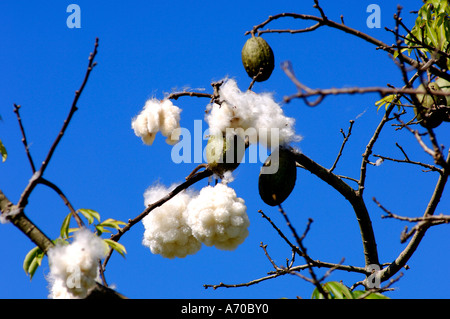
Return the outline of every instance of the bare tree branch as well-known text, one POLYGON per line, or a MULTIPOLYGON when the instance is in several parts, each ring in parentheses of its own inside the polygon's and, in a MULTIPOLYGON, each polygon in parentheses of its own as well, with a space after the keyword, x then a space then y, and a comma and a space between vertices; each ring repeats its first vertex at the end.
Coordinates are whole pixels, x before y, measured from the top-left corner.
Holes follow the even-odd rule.
MULTIPOLYGON (((117 234, 112 235, 110 239, 115 241, 119 241, 123 234, 130 230, 132 226, 139 222, 146 216, 154 209, 162 205, 182 191, 186 189, 197 182, 205 178, 213 175, 213 172, 207 169, 202 171, 194 174, 190 174, 191 177, 184 182, 179 185, 170 192, 164 197, 157 201, 147 206, 145 210, 133 219, 129 219, 127 224, 116 233, 117 234)), ((105 268, 113 252, 111 248, 108 254, 103 263, 103 268, 105 268)))
POLYGON ((64 203, 69 209, 75 219, 77 223, 80 228, 84 226, 85 226, 83 221, 81 219, 76 211, 73 207, 70 202, 66 196, 58 186, 51 182, 43 178, 39 178, 39 183, 47 186, 52 189, 60 196, 64 203))
POLYGON ((91 72, 96 63, 94 59, 97 53, 98 43, 98 37, 95 42, 94 49, 91 55, 90 53, 88 66, 86 71, 84 79, 79 89, 75 92, 75 96, 71 107, 68 115, 64 122, 62 127, 55 140, 50 148, 48 153, 45 159, 42 163, 40 169, 34 173, 28 184, 24 190, 17 205, 19 208, 23 208, 27 205, 28 198, 41 177, 43 176, 45 170, 49 163, 51 159, 71 120, 73 116, 77 109, 77 103, 82 93, 89 78, 91 72))
POLYGON ((35 173, 36 171, 34 163, 32 159, 31 155, 27 141, 25 132, 20 115, 19 110, 21 106, 19 105, 14 104, 14 111, 17 117, 17 118, 22 135, 22 141, 24 145, 27 157, 31 166, 32 172, 35 173))
POLYGON ((348 140, 351 134, 352 129, 354 122, 354 120, 350 120, 350 125, 347 133, 346 135, 342 129, 340 131, 342 134, 344 138, 341 147, 337 156, 332 166, 329 170, 330 173, 335 169, 338 162, 342 154, 344 147, 348 140))
POLYGON ((14 107, 19 122, 27 155, 32 166, 33 174, 23 192, 17 204, 13 205, 0 190, 0 202, 3 202, 1 211, 2 215, 19 229, 45 253, 54 246, 52 242, 24 213, 24 209, 28 202, 28 199, 36 185, 40 183, 44 184, 54 189, 63 199, 68 200, 59 188, 52 183, 42 178, 44 172, 70 121, 77 108, 76 104, 87 82, 92 69, 95 65, 94 59, 97 53, 98 41, 98 37, 95 42, 94 51, 90 54, 88 66, 84 79, 79 89, 75 93, 75 97, 68 115, 60 131, 52 145, 38 172, 35 168, 28 149, 25 136, 24 129, 21 122, 18 110, 18 106, 14 107))
MULTIPOLYGON (((401 88, 379 87, 352 87, 348 88, 340 88, 318 89, 314 89, 308 88, 308 92, 298 92, 289 96, 284 97, 284 102, 288 103, 295 98, 306 98, 314 96, 320 96, 316 101, 307 103, 310 106, 315 106, 319 104, 323 99, 325 97, 329 95, 334 95, 351 94, 349 95, 357 94, 378 93, 383 96, 390 94, 409 94, 413 95, 420 94, 426 94, 429 92, 425 90, 420 90, 412 88, 401 88)), ((433 91, 432 95, 441 96, 450 96, 450 93, 439 91, 433 91)), ((448 108, 447 106, 441 106, 444 108, 448 108)), ((301 86, 305 87, 304 85, 301 86)))
POLYGON ((301 166, 315 175, 327 183, 340 193, 352 206, 359 224, 364 248, 365 263, 366 265, 373 264, 379 264, 377 248, 375 237, 370 217, 367 208, 361 195, 352 188, 336 175, 331 172, 327 169, 321 166, 303 154, 297 151, 292 151, 296 160, 301 166))
POLYGON ((401 160, 384 156, 375 154, 372 156, 380 158, 384 160, 387 160, 400 163, 406 163, 416 165, 418 165, 429 169, 429 170, 438 172, 442 174, 442 169, 439 168, 435 166, 420 162, 414 161, 408 160, 410 159, 401 160))
POLYGON ((213 96, 212 94, 200 92, 196 92, 185 91, 181 92, 175 92, 170 94, 165 98, 170 99, 176 100, 179 98, 184 96, 195 97, 201 97, 210 98, 210 100, 213 96))
MULTIPOLYGON (((372 154, 372 150, 384 126, 389 120, 389 116, 393 109, 394 109, 395 105, 400 99, 402 95, 400 94, 394 98, 392 102, 388 107, 383 117, 374 132, 366 147, 365 151, 362 156, 362 161, 360 171, 358 194, 362 196, 364 191, 365 185, 366 176, 368 160, 369 156, 372 154)), ((419 76, 418 72, 416 72, 409 81, 409 83, 413 83, 419 76)), ((404 88, 407 86, 406 84, 404 88)))
MULTIPOLYGON (((406 247, 390 265, 380 271, 380 277, 381 281, 387 280, 397 273, 407 262, 411 257, 416 250, 424 236, 429 226, 425 226, 417 230, 414 234, 409 242, 406 247)), ((450 173, 449 165, 450 161, 450 151, 447 156, 447 165, 443 168, 443 172, 444 173, 440 174, 433 193, 430 199, 426 209, 423 215, 424 218, 434 215, 436 209, 439 202, 441 198, 450 173)))
POLYGON ((414 136, 419 144, 427 154, 434 158, 435 163, 443 167, 447 166, 449 164, 445 160, 442 151, 437 142, 436 137, 432 129, 428 128, 427 127, 427 131, 431 141, 433 149, 429 148, 422 139, 421 135, 418 130, 414 130, 402 121, 398 115, 395 115, 401 126, 409 130, 414 136))
POLYGON ((426 216, 420 217, 407 217, 401 216, 394 214, 383 206, 380 202, 373 198, 373 201, 387 214, 382 216, 382 218, 391 218, 403 221, 416 222, 416 225, 412 229, 408 231, 408 227, 405 227, 401 234, 400 239, 401 243, 405 242, 417 231, 437 225, 446 224, 450 222, 450 215, 442 215, 444 214, 426 216))
POLYGON ((19 208, 11 202, 0 189, 0 210, 2 217, 11 222, 16 227, 45 253, 52 247, 54 246, 53 242, 25 215, 23 209, 19 208))
MULTIPOLYGON (((396 53, 396 49, 375 38, 356 29, 350 27, 342 23, 334 22, 326 17, 322 9, 318 4, 316 0, 314 6, 318 9, 321 15, 320 17, 310 15, 294 13, 282 13, 269 16, 267 20, 253 27, 252 31, 248 31, 244 34, 260 34, 272 32, 283 33, 297 33, 310 32, 316 30, 322 26, 327 26, 344 32, 357 37, 393 55, 396 53), (298 30, 285 29, 283 30, 260 30, 273 21, 281 18, 285 18, 287 17, 316 22, 316 24, 310 27, 298 30)), ((401 53, 397 56, 401 56, 404 61, 416 69, 423 69, 425 64, 417 62, 417 61, 401 53)), ((429 68, 430 72, 435 75, 450 81, 450 75, 431 65, 429 68)))

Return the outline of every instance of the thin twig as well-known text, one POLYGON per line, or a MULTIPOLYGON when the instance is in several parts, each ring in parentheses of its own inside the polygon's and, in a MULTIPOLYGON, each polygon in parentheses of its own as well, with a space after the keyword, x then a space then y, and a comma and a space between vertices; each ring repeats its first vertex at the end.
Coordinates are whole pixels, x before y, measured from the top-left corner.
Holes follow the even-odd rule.
POLYGON ((419 144, 426 153, 433 157, 435 163, 443 167, 449 164, 445 160, 443 155, 441 149, 437 143, 436 137, 432 129, 428 128, 427 130, 433 147, 433 149, 429 148, 422 139, 421 135, 418 130, 414 130, 411 128, 400 119, 398 115, 395 115, 401 126, 405 128, 413 134, 419 144))
MULTIPOLYGON (((396 104, 401 98, 403 93, 399 93, 394 99, 387 109, 383 117, 379 123, 367 145, 365 151, 362 156, 362 161, 360 171, 359 185, 358 192, 359 196, 362 196, 364 191, 365 185, 366 175, 367 169, 367 165, 369 162, 368 158, 372 154, 372 150, 384 126, 389 120, 389 116, 396 104)), ((408 83, 412 84, 419 77, 419 73, 417 71, 410 79, 408 83)), ((405 89, 407 85, 402 88, 405 89)))
MULTIPOLYGON (((351 87, 347 88, 338 88, 318 89, 314 89, 308 88, 308 92, 298 92, 289 96, 285 96, 283 99, 287 104, 296 98, 301 98, 303 99, 314 96, 318 96, 318 99, 322 99, 327 96, 332 95, 337 95, 350 94, 348 95, 358 94, 377 93, 383 96, 390 94, 409 94, 414 96, 417 94, 427 94, 428 91, 411 88, 372 87, 351 87)), ((432 95, 441 96, 450 96, 450 92, 437 91, 433 91, 432 95)), ((319 104, 317 101, 308 103, 309 106, 315 106, 319 104)), ((306 87, 303 84, 302 87, 306 87)), ((449 108, 445 106, 441 107, 449 108)))
MULTIPOLYGON (((111 240, 118 242, 122 236, 124 234, 131 229, 131 227, 140 221, 146 216, 154 209, 162 205, 182 191, 186 189, 197 182, 205 178, 213 175, 212 171, 206 169, 198 173, 194 174, 187 180, 176 187, 170 192, 165 196, 159 200, 147 206, 143 212, 133 219, 129 219, 127 224, 122 228, 115 234, 111 236, 111 240)), ((108 254, 104 260, 103 264, 103 268, 105 268, 114 250, 110 249, 108 254)))
POLYGON ((14 113, 16 114, 19 125, 22 135, 22 141, 24 145, 27 157, 31 166, 32 172, 35 173, 36 171, 36 169, 33 161, 31 155, 27 141, 25 132, 21 119, 20 115, 19 110, 21 106, 16 104, 14 104, 14 113))
POLYGON ((342 143, 338 154, 332 166, 329 170, 331 172, 335 169, 338 162, 342 154, 344 147, 348 140, 351 134, 352 129, 354 122, 354 120, 350 120, 350 125, 347 134, 347 136, 341 128, 341 132, 344 138, 343 142, 342 143))
POLYGON ((265 68, 260 68, 257 74, 253 77, 251 82, 247 90, 249 91, 251 90, 253 86, 256 81, 256 80, 262 73, 264 69, 265 68))
POLYGON ((39 178, 43 176, 44 172, 50 161, 70 122, 73 116, 77 109, 77 103, 82 93, 89 78, 89 76, 93 68, 96 64, 94 60, 97 53, 98 43, 98 37, 96 39, 93 52, 90 54, 88 66, 86 71, 84 79, 79 89, 75 92, 75 96, 73 101, 68 115, 64 122, 62 127, 55 140, 50 148, 48 153, 45 159, 42 163, 40 169, 34 173, 28 184, 21 195, 20 199, 17 205, 19 208, 23 208, 27 205, 28 198, 36 185, 37 185, 39 178))
POLYGON ((66 196, 58 186, 51 182, 43 178, 39 178, 39 183, 47 186, 52 189, 60 196, 64 203, 69 209, 75 219, 77 223, 80 228, 84 226, 84 222, 81 219, 76 211, 73 207, 70 202, 66 196))
POLYGON ((345 258, 342 258, 340 262, 333 267, 330 267, 324 275, 317 281, 322 282, 326 279, 326 278, 330 276, 332 272, 338 269, 340 269, 339 267, 342 265, 345 260, 345 258))
POLYGON ((401 151, 405 157, 405 160, 409 161, 409 158, 403 148, 396 142, 395 144, 401 151))
POLYGON ((276 264, 272 258, 270 256, 267 250, 267 245, 264 245, 261 241, 260 246, 263 250, 265 255, 272 265, 276 271, 279 271, 280 269, 276 264))
MULTIPOLYGON (((394 283, 400 280, 400 279, 403 275, 403 273, 401 273, 395 278, 391 278, 387 284, 382 287, 378 288, 371 288, 369 289, 364 293, 357 298, 360 299, 364 299, 374 293, 379 293, 395 290, 392 288, 390 288, 394 283)), ((350 288, 352 290, 356 287, 358 283, 357 283, 350 288)), ((364 285, 364 281, 360 283, 363 285, 364 285)))
POLYGON ((303 252, 288 239, 280 229, 275 224, 270 218, 270 217, 265 214, 262 210, 258 210, 258 211, 262 216, 262 217, 268 221, 277 232, 280 236, 291 248, 294 251, 299 255, 302 256, 303 252))
MULTIPOLYGON (((366 274, 367 272, 364 267, 359 267, 343 265, 339 265, 334 263, 325 262, 317 260, 314 260, 310 257, 308 257, 309 263, 313 264, 315 267, 324 268, 335 268, 351 272, 363 273, 366 274)), ((268 221, 277 232, 280 236, 291 248, 295 252, 302 257, 302 253, 298 247, 291 243, 289 240, 275 223, 261 210, 257 211, 262 215, 262 217, 268 221)), ((295 266, 291 268, 294 270, 305 269, 308 265, 304 265, 300 266, 295 266)), ((308 230, 308 226, 306 229, 308 230)))
POLYGON ((176 100, 179 98, 184 96, 195 97, 203 97, 211 99, 213 96, 212 94, 200 92, 194 92, 184 91, 182 92, 175 92, 170 94, 165 98, 170 99, 176 100))
POLYGON ((86 71, 84 79, 79 89, 75 92, 75 96, 69 113, 58 135, 50 149, 45 159, 42 164, 40 169, 41 175, 43 174, 52 157, 52 156, 64 134, 70 122, 73 115, 78 108, 77 103, 87 83, 90 74, 93 69, 96 65, 96 62, 94 62, 95 57, 98 51, 97 51, 99 43, 99 39, 97 37, 96 39, 93 52, 90 55, 88 60, 89 60, 88 66, 86 71))
POLYGON ((322 8, 320 7, 319 2, 318 0, 314 0, 315 5, 314 3, 313 7, 315 8, 319 11, 321 16, 324 21, 327 21, 328 19, 325 14, 322 8))
POLYGON ((372 156, 380 158, 383 160, 387 160, 400 163, 406 163, 410 164, 417 165, 424 167, 432 171, 434 171, 438 172, 442 174, 442 169, 432 165, 420 162, 414 161, 408 160, 410 159, 401 160, 384 156, 375 154, 372 156))
MULTIPOLYGON (((405 266, 408 261, 414 253, 419 245, 429 227, 423 227, 415 231, 411 239, 403 251, 399 253, 398 257, 385 268, 380 271, 380 277, 381 281, 387 280, 397 273, 401 268, 405 266)), ((443 173, 439 177, 434 190, 433 194, 432 194, 425 211, 422 217, 428 218, 429 216, 433 216, 436 210, 437 206, 441 199, 450 173, 450 151, 448 152, 446 161, 447 165, 443 169, 443 173)))
POLYGON ((204 163, 200 164, 184 179, 188 180, 190 179, 197 174, 199 173, 197 173, 201 168, 205 168, 205 170, 208 166, 208 164, 204 163))
POLYGON ((303 253, 301 256, 304 258, 308 266, 308 270, 312 280, 307 280, 315 285, 319 292, 324 296, 328 296, 328 295, 321 285, 321 281, 317 277, 314 271, 313 267, 311 263, 312 259, 307 255, 306 248, 303 244, 303 241, 310 229, 310 226, 313 221, 310 217, 309 219, 306 228, 302 236, 299 237, 294 227, 290 221, 286 213, 280 203, 278 206, 280 212, 284 218, 294 237, 300 249, 303 253))
POLYGON ((360 183, 358 182, 360 181, 355 178, 353 178, 348 176, 340 175, 335 175, 338 177, 342 179, 347 179, 352 181, 356 183, 360 183))
MULTIPOLYGON (((313 31, 318 29, 319 27, 326 26, 339 30, 357 37, 393 55, 395 54, 396 50, 395 48, 361 31, 350 27, 342 23, 335 22, 327 18, 318 3, 315 3, 314 7, 318 9, 321 15, 320 17, 311 15, 292 13, 282 13, 269 16, 268 19, 253 27, 252 30, 246 32, 245 34, 254 34, 258 33, 258 35, 269 32, 286 33, 297 33, 313 31), (281 18, 285 18, 288 17, 297 19, 313 21, 317 23, 309 28, 298 30, 284 29, 286 30, 260 30, 273 21, 281 18)), ((423 69, 424 65, 404 54, 400 53, 399 56, 402 56, 405 62, 417 69, 423 69)), ((443 71, 431 65, 429 67, 430 72, 447 80, 450 81, 450 75, 443 71)))
POLYGON ((205 284, 202 286, 206 289, 211 288, 215 289, 223 287, 224 288, 231 288, 246 287, 254 285, 264 281, 278 277, 282 275, 288 274, 285 272, 283 273, 279 273, 252 280, 248 282, 239 284, 225 284, 221 281, 220 283, 215 285, 213 284, 205 284))
POLYGON ((403 221, 414 222, 432 222, 449 223, 450 221, 450 215, 442 215, 444 214, 426 216, 418 217, 410 217, 400 216, 393 213, 382 205, 374 196, 373 200, 377 205, 380 208, 387 214, 380 217, 385 218, 391 218, 403 221))

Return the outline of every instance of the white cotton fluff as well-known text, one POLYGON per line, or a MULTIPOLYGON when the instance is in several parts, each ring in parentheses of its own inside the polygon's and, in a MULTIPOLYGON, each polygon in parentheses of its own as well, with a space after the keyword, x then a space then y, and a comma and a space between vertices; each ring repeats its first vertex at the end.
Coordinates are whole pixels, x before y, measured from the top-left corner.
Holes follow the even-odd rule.
MULTIPOLYGON (((249 219, 246 212, 246 207, 243 199, 237 197, 235 191, 222 182, 214 186, 207 186, 202 189, 199 194, 186 190, 178 194, 162 205, 152 210, 142 221, 145 228, 143 245, 149 247, 153 254, 158 254, 166 258, 183 258, 200 250, 203 244, 226 250, 233 250, 244 241, 248 234, 249 219)), ((169 188, 158 184, 148 188, 144 194, 145 205, 151 204, 164 197, 173 189, 174 185, 169 188)))
MULTIPOLYGON (((174 258, 176 257, 183 258, 190 254, 194 254, 201 248, 201 244, 192 234, 191 228, 186 224, 186 213, 187 207, 192 197, 194 196, 192 192, 184 191, 172 198, 161 206, 154 209, 142 221, 145 228, 144 237, 142 242, 144 246, 149 247, 152 253, 161 255, 166 258, 174 258)), ((162 185, 156 185, 147 189, 144 195, 144 202, 146 206, 153 203, 167 195, 173 187, 167 188, 162 185)))
POLYGON ((214 246, 217 248, 225 250, 233 250, 244 241, 248 234, 249 219, 247 215, 245 203, 243 199, 237 197, 235 191, 231 188, 224 184, 220 183, 214 186, 206 186, 201 190, 199 195, 190 201, 187 211, 187 223, 192 230, 192 235, 207 246, 214 246))
POLYGON ((132 128, 137 136, 141 138, 144 143, 148 145, 152 144, 158 131, 160 131, 162 135, 166 137, 166 142, 171 145, 176 144, 179 140, 180 134, 178 128, 180 128, 180 117, 181 109, 176 106, 169 100, 165 99, 161 101, 157 99, 154 98, 147 100, 142 110, 132 121, 132 128))
POLYGON ((274 140, 278 145, 283 145, 301 140, 300 136, 296 134, 294 128, 295 118, 286 117, 280 105, 274 101, 272 94, 268 93, 262 93, 258 94, 250 90, 243 92, 239 89, 234 79, 225 79, 219 90, 219 95, 220 105, 213 103, 208 106, 209 111, 205 119, 209 126, 211 131, 215 132, 219 131, 225 133, 227 128, 232 128, 236 129, 240 128, 247 133, 255 132, 257 136, 250 137, 250 143, 255 142, 256 137, 258 142, 269 149, 272 145, 272 129, 278 130, 278 140, 276 140, 276 135, 274 135, 274 140))
POLYGON ((49 281, 49 289, 50 291, 49 298, 55 299, 66 298, 74 299, 79 298, 85 298, 91 289, 94 288, 96 283, 99 279, 98 262, 106 255, 108 247, 103 240, 87 229, 83 228, 75 233, 73 242, 67 245, 58 245, 50 249, 48 253, 50 272, 46 279, 49 281))

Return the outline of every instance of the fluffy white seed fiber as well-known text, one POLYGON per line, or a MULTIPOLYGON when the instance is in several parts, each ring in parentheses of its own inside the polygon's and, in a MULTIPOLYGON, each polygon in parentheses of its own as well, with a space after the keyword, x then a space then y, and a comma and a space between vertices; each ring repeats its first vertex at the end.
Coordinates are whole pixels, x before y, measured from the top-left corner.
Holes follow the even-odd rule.
MULTIPOLYGON (((191 228, 187 225, 185 214, 193 193, 187 191, 183 191, 161 206, 156 208, 142 220, 145 229, 143 241, 143 245, 149 247, 152 253, 161 255, 167 258, 174 258, 176 257, 183 258, 190 254, 194 254, 201 248, 201 244, 192 234, 191 228)), ((144 202, 146 206, 155 202, 168 194, 173 187, 167 188, 161 184, 148 188, 144 194, 144 202)))
POLYGON ((106 255, 107 251, 107 246, 102 239, 97 236, 87 229, 81 229, 75 233, 73 242, 68 245, 58 245, 50 249, 48 253, 50 272, 46 279, 49 281, 49 289, 50 291, 49 298, 57 299, 64 298, 85 298, 89 292, 95 285, 95 283, 98 279, 98 261, 106 255))
POLYGON ((181 109, 176 106, 169 100, 165 99, 161 101, 153 98, 148 100, 147 100, 142 110, 132 121, 132 128, 137 136, 141 138, 144 143, 148 145, 152 144, 158 131, 160 131, 162 135, 166 137, 166 142, 171 145, 176 144, 179 140, 179 131, 175 130, 180 127, 180 117, 181 109))
POLYGON ((204 187, 196 198, 192 199, 188 206, 188 223, 192 230, 193 235, 200 241, 207 246, 214 246, 217 248, 227 250, 233 250, 244 241, 248 234, 249 220, 246 211, 246 206, 243 199, 237 197, 235 191, 231 188, 224 184, 220 183, 213 187, 211 186, 204 187))
MULTIPOLYGON (((193 192, 183 191, 153 211, 142 220, 145 228, 143 245, 149 247, 152 253, 161 255, 166 258, 185 257, 200 250, 202 243, 208 246, 214 246, 219 249, 232 250, 242 243, 248 235, 249 220, 246 211, 246 207, 243 199, 237 197, 233 189, 224 184, 220 183, 213 187, 209 186, 202 189, 199 194, 193 192)), ((170 188, 161 185, 157 185, 149 188, 144 194, 145 204, 149 205, 167 195, 174 186, 170 188)))
MULTIPOLYGON (((234 79, 226 79, 219 89, 220 101, 224 101, 219 105, 214 103, 208 106, 209 111, 205 119, 214 135, 217 131, 225 133, 227 128, 242 128, 243 131, 252 132, 249 128, 254 129, 257 135, 257 141, 266 147, 270 148, 272 144, 272 138, 271 129, 278 129, 279 139, 274 135, 274 139, 278 144, 282 145, 302 140, 300 136, 296 134, 294 129, 295 119, 286 116, 283 111, 280 105, 274 101, 272 94, 268 93, 262 93, 258 94, 250 90, 243 92, 239 89, 234 79)), ((251 137, 250 142, 254 141, 251 137)))

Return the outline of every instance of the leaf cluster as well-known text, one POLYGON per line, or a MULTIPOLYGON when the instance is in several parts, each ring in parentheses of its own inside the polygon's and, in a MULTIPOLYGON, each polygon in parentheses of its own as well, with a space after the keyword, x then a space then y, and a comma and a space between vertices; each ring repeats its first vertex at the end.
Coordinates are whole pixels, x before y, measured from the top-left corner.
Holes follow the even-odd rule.
POLYGON ((335 281, 331 281, 323 284, 322 285, 323 290, 329 295, 325 296, 316 288, 314 290, 312 294, 311 299, 323 299, 327 298, 332 299, 390 299, 383 294, 376 292, 370 292, 362 290, 357 290, 351 291, 348 287, 341 283, 335 281))
MULTIPOLYGON (((450 8, 447 0, 428 0, 420 9, 413 28, 409 34, 405 37, 405 44, 409 47, 406 49, 410 55, 414 46, 421 52, 427 55, 435 54, 435 49, 442 52, 438 53, 438 57, 444 53, 448 54, 450 49, 449 45, 450 33, 450 8), (417 47, 418 45, 422 45, 422 47, 417 47)), ((440 66, 446 69, 450 69, 450 60, 444 58, 440 66)))
MULTIPOLYGON (((87 221, 88 225, 92 225, 95 229, 96 235, 100 237, 104 233, 110 233, 111 229, 120 230, 122 226, 127 224, 121 221, 109 218, 101 222, 101 216, 97 211, 90 209, 79 209, 75 212, 82 215, 87 221)), ((40 248, 36 246, 29 251, 24 258, 23 267, 26 274, 29 275, 31 280, 37 269, 41 264, 45 254, 40 248)), ((69 244, 69 240, 72 236, 68 235, 81 229, 80 227, 74 228, 70 228, 70 223, 74 214, 71 212, 63 220, 60 231, 60 237, 53 241, 54 244, 65 245, 69 244)), ((110 239, 102 239, 111 249, 115 250, 125 258, 126 251, 125 247, 121 244, 110 239)))

